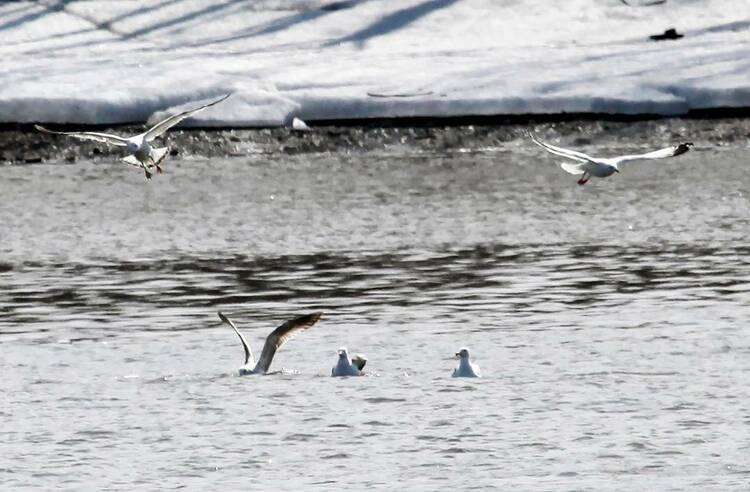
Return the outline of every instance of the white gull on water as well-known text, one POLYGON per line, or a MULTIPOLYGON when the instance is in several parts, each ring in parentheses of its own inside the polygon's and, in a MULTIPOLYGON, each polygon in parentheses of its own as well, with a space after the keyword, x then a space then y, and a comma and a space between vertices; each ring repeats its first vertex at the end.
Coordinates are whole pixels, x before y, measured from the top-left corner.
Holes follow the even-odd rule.
POLYGON ((693 145, 692 141, 642 154, 626 155, 606 158, 600 157, 593 157, 580 152, 551 145, 538 140, 535 136, 530 135, 532 141, 550 153, 576 161, 575 163, 560 163, 561 168, 571 174, 583 176, 576 183, 583 185, 592 177, 604 178, 620 172, 619 165, 626 162, 659 159, 677 156, 689 151, 693 145))
POLYGON ((131 137, 123 137, 111 134, 95 132, 62 132, 49 130, 39 125, 34 125, 38 130, 47 133, 65 135, 84 140, 92 140, 126 148, 129 154, 121 160, 130 165, 142 168, 147 179, 151 179, 152 174, 148 169, 155 168, 159 174, 163 172, 160 166, 168 151, 168 147, 155 148, 150 145, 152 141, 185 119, 228 98, 231 94, 227 94, 209 103, 169 117, 156 124, 145 132, 131 137))
POLYGON ((480 369, 478 365, 470 363, 470 353, 468 348, 463 347, 454 355, 459 359, 459 363, 452 373, 452 377, 481 377, 480 369))
POLYGON ((365 365, 367 360, 365 356, 360 354, 355 354, 350 358, 347 350, 344 346, 338 349, 338 359, 336 364, 331 371, 331 376, 335 377, 344 376, 357 376, 362 375, 362 371, 365 365))
POLYGON ((301 316, 287 321, 278 327, 267 336, 259 360, 255 362, 250 346, 232 321, 219 311, 218 315, 220 319, 231 327, 240 338, 245 354, 245 362, 243 367, 239 371, 239 375, 260 374, 266 374, 269 369, 276 351, 283 346, 285 342, 300 332, 312 327, 322 317, 322 312, 316 312, 301 316))

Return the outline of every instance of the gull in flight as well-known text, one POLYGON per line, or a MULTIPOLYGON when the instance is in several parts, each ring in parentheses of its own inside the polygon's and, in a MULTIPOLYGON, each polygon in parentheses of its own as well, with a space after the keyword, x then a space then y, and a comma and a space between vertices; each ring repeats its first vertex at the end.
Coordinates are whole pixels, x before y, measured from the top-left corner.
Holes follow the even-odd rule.
POLYGON ((367 360, 365 356, 360 354, 355 354, 350 358, 345 347, 338 348, 338 359, 336 364, 332 369, 331 376, 335 377, 342 376, 357 376, 362 375, 362 371, 365 365, 367 360))
POLYGON ((256 363, 249 345, 243 336, 230 319, 226 317, 223 313, 219 312, 218 315, 222 322, 231 326, 239 337, 243 346, 245 354, 245 364, 239 371, 239 375, 260 374, 266 374, 268 371, 277 350, 283 346, 285 342, 300 332, 306 330, 314 325, 321 318, 322 312, 316 312, 298 317, 287 321, 278 327, 268 335, 265 341, 260 358, 256 363))
POLYGON ((692 141, 642 154, 627 155, 605 158, 589 156, 583 153, 548 144, 539 140, 533 135, 529 134, 533 142, 552 154, 557 155, 576 161, 575 163, 561 163, 560 167, 568 173, 581 176, 577 183, 582 186, 592 177, 604 178, 620 172, 619 165, 625 162, 640 160, 660 159, 677 156, 688 152, 693 145, 692 141))
POLYGON ((199 107, 176 114, 161 121, 145 132, 128 138, 106 133, 92 132, 62 132, 49 130, 39 125, 35 125, 36 129, 42 132, 53 134, 64 135, 84 140, 91 140, 125 148, 130 155, 122 159, 125 163, 143 169, 148 180, 153 176, 149 169, 155 168, 158 173, 163 173, 160 165, 168 153, 168 147, 155 148, 150 145, 152 141, 185 119, 209 107, 219 103, 228 98, 231 94, 227 94, 219 98, 199 107))
POLYGON ((459 363, 452 373, 452 377, 481 377, 479 366, 471 363, 469 349, 464 347, 459 349, 459 351, 454 356, 459 359, 459 363))

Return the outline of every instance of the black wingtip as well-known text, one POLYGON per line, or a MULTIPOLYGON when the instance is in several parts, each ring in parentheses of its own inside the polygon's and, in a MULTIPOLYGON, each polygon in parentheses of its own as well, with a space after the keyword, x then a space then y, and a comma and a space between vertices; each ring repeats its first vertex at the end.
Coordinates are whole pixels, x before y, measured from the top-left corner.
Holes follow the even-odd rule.
POLYGON ((228 323, 229 321, 227 317, 222 313, 221 312, 217 312, 218 315, 222 322, 228 323))
POLYGON ((211 103, 212 105, 215 104, 219 103, 225 100, 230 97, 233 93, 227 93, 222 96, 218 98, 211 103))

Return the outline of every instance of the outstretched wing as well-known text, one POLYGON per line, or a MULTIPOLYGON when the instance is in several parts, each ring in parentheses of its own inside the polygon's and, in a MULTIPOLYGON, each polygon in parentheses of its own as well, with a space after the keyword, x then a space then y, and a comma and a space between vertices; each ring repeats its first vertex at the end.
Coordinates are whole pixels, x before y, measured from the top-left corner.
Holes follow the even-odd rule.
POLYGON ((320 318, 323 312, 315 312, 310 314, 304 315, 288 321, 281 325, 268 335, 264 344, 261 355, 253 372, 259 373, 260 372, 264 373, 268 371, 276 351, 288 340, 300 332, 312 327, 320 318))
POLYGON ((643 154, 619 156, 608 160, 612 161, 617 164, 630 161, 641 160, 659 159, 672 157, 680 155, 689 151, 693 144, 692 142, 685 142, 678 145, 661 149, 643 154))
POLYGON ((593 158, 583 153, 545 143, 539 140, 534 135, 528 134, 534 143, 551 153, 557 155, 581 162, 592 162, 593 158))
POLYGON ((359 371, 362 371, 366 364, 367 360, 365 356, 361 354, 354 354, 351 359, 351 362, 357 367, 359 371))
POLYGON ((239 337, 243 346, 245 354, 245 366, 250 362, 254 362, 252 352, 249 345, 243 336, 231 320, 222 313, 218 311, 218 315, 222 322, 232 327, 235 332, 239 337))
POLYGON ((199 107, 179 113, 169 117, 153 126, 151 129, 142 134, 144 139, 149 142, 153 140, 161 135, 174 126, 178 124, 185 119, 211 106, 218 104, 228 98, 232 94, 227 94, 209 103, 199 107))
POLYGON ((46 133, 53 134, 64 135, 84 140, 91 140, 118 146, 126 146, 128 141, 127 139, 115 135, 95 132, 62 132, 49 130, 39 125, 34 125, 37 130, 46 133))

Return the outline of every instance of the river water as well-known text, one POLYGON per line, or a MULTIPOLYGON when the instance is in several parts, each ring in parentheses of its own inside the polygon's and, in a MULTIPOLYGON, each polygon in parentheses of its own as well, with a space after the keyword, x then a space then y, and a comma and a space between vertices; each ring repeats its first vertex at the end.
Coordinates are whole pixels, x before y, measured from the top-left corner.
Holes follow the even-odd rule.
MULTIPOLYGON (((147 183, 137 170, 110 162, 4 167, 0 184, 0 420, 0 481, 2 489, 137 490, 171 489, 206 490, 416 489, 623 490, 747 490, 750 479, 750 212, 747 146, 705 147, 671 160, 631 165, 620 174, 582 186, 554 165, 556 160, 524 140, 476 153, 382 152, 222 159, 171 159, 162 175, 147 183), (218 321, 218 309, 232 316, 258 353, 268 331, 293 315, 321 309, 325 313, 319 324, 286 344, 271 367, 285 370, 276 375, 238 377, 243 351, 234 333, 218 321), (329 378, 339 345, 368 356, 369 377, 329 378), (454 351, 467 345, 485 375, 479 380, 451 380, 454 351)), ((635 142, 609 142, 601 153, 637 150, 635 142)))

